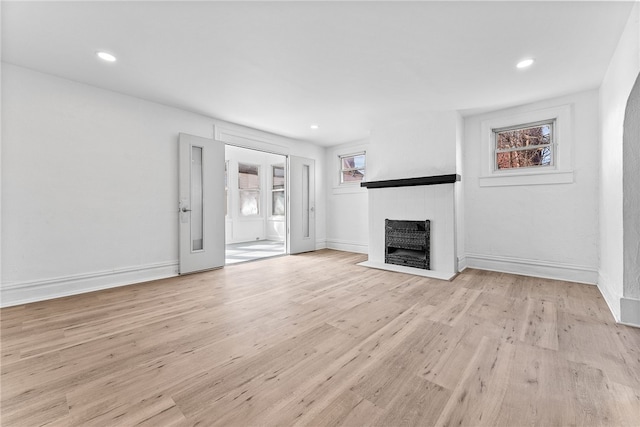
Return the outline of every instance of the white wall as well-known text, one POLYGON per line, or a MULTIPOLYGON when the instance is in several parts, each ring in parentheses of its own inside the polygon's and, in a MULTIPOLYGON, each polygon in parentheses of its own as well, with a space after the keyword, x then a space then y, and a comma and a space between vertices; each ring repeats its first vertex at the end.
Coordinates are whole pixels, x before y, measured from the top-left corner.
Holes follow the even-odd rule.
MULTIPOLYGON (((377 124, 371 132, 369 148, 367 152, 367 180, 371 181, 453 174, 458 171, 456 149, 460 126, 460 115, 452 110, 409 117, 402 121, 377 124)), ((429 219, 431 223, 431 273, 433 277, 450 278, 457 272, 455 192, 452 184, 376 189, 368 189, 369 225, 369 264, 382 267, 384 263, 384 219, 417 220, 429 219)), ((422 271, 415 274, 427 274, 422 271)))
POLYGON ((367 180, 372 181, 449 174, 456 173, 456 146, 458 113, 453 111, 444 111, 412 117, 408 117, 402 121, 378 124, 372 129, 367 160, 367 180))
POLYGON ((228 208, 226 224, 226 243, 235 243, 269 239, 270 240, 285 241, 285 217, 272 217, 271 212, 271 165, 278 165, 285 166, 286 160, 284 156, 227 145, 225 145, 225 156, 228 166, 228 208), (259 166, 260 188, 260 196, 259 215, 253 216, 240 216, 238 180, 238 163, 245 163, 259 166))
POLYGON ((623 163, 624 173, 623 179, 624 187, 623 219, 624 223, 624 280, 623 299, 621 303, 621 314, 626 322, 640 325, 640 74, 637 79, 627 104, 625 116, 624 131, 623 163))
MULTIPOLYGON (((2 75, 2 305, 8 305, 175 275, 178 257, 177 176, 177 139, 180 132, 211 138, 221 121, 3 63, 2 75)), ((272 140, 282 154, 293 154, 316 159, 317 176, 323 175, 324 150, 313 145, 227 124, 225 126, 253 135, 253 147, 272 151, 272 140)), ((325 205, 323 180, 316 179, 317 236, 321 247, 325 238, 325 205)))
POLYGON ((467 266, 591 283, 596 283, 598 263, 598 203, 597 199, 598 177, 598 93, 594 90, 499 111, 467 117, 465 121, 464 168, 466 258, 467 266), (573 146, 571 163, 575 182, 564 184, 499 186, 484 187, 479 184, 487 154, 482 147, 482 123, 502 118, 567 105, 571 107, 573 146), (529 233, 531 229, 543 230, 535 234, 529 233))
POLYGON ((368 235, 368 202, 367 189, 362 187, 358 183, 340 184, 339 179, 340 165, 339 156, 363 152, 366 152, 365 181, 368 176, 369 155, 368 148, 368 140, 360 140, 327 148, 325 157, 326 167, 325 182, 327 190, 327 247, 335 249, 361 253, 367 253, 369 236, 368 235))
POLYGON ((600 149, 601 163, 600 188, 600 225, 599 229, 600 245, 600 267, 598 284, 616 319, 624 321, 621 311, 620 303, 624 293, 623 202, 623 124, 626 105, 631 90, 640 70, 640 27, 639 23, 640 5, 636 4, 631 14, 611 61, 600 89, 600 131, 601 145, 600 149))

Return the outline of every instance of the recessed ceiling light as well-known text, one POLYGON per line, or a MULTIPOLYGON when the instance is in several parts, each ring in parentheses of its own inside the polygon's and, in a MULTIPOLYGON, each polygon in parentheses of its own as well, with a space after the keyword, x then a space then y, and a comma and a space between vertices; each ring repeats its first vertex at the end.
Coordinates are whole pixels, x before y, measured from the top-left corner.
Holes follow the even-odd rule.
POLYGON ((100 51, 96 53, 97 56, 103 60, 109 62, 114 62, 116 61, 116 57, 113 55, 109 53, 102 51, 100 51))
POLYGON ((315 130, 319 129, 319 126, 316 124, 312 124, 311 126, 310 124, 310 129, 315 130))
POLYGON ((530 66, 534 63, 534 59, 528 58, 529 59, 525 59, 517 63, 517 68, 522 69, 522 68, 526 68, 530 66))

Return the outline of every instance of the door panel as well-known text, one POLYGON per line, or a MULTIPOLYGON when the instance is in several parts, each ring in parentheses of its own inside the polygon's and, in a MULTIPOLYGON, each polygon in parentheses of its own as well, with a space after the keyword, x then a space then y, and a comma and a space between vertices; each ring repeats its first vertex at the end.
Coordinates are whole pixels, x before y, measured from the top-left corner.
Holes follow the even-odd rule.
POLYGON ((289 221, 289 253, 293 254, 315 250, 315 169, 314 160, 293 156, 289 156, 289 213, 288 217, 289 221))
POLYGON ((184 274, 225 266, 225 213, 224 168, 225 164, 224 143, 222 142, 180 133, 179 139, 179 273, 184 274))

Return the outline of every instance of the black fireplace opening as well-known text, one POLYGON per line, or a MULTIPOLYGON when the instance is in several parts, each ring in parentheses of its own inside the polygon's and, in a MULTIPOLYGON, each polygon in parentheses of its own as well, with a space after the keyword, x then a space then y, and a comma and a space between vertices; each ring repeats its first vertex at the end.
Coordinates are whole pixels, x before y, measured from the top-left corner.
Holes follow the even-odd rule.
POLYGON ((430 270, 430 220, 397 220, 385 219, 385 263, 430 270))

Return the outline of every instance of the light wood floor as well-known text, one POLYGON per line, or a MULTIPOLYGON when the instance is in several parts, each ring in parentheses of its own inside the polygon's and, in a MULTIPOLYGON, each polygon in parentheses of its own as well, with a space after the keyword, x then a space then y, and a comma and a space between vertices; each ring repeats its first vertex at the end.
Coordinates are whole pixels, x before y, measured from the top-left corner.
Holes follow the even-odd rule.
POLYGON ((597 288, 592 286, 474 270, 464 271, 452 283, 355 266, 364 256, 327 250, 232 266, 220 270, 0 310, 2 329, 2 426, 71 425, 165 426, 328 425, 430 426, 487 425, 493 426, 640 425, 640 330, 615 324, 597 288))

